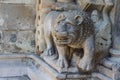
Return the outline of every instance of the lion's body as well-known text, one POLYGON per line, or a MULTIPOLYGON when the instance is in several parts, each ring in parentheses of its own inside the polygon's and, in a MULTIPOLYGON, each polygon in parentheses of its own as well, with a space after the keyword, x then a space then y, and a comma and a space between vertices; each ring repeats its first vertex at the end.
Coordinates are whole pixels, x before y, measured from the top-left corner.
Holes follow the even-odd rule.
POLYGON ((54 54, 52 50, 52 46, 53 47, 55 43, 55 45, 57 48, 59 56, 59 58, 58 62, 60 67, 68 67, 68 62, 66 58, 66 54, 70 54, 69 48, 79 48, 77 49, 83 48, 84 50, 84 55, 83 59, 79 65, 79 67, 86 70, 90 70, 92 66, 91 63, 93 57, 91 55, 95 54, 94 53, 94 28, 92 22, 89 17, 85 12, 75 11, 59 12, 52 11, 54 12, 52 12, 51 12, 46 16, 45 21, 44 30, 46 43, 47 45, 47 50, 48 54, 54 54), (60 14, 62 14, 65 16, 60 17, 59 18, 60 14))
POLYGON ((93 29, 91 27, 85 26, 81 26, 79 31, 79 35, 75 42, 74 42, 71 44, 69 44, 70 47, 75 48, 83 48, 83 44, 87 38, 91 36, 92 34, 93 36, 93 31, 92 33, 93 29))

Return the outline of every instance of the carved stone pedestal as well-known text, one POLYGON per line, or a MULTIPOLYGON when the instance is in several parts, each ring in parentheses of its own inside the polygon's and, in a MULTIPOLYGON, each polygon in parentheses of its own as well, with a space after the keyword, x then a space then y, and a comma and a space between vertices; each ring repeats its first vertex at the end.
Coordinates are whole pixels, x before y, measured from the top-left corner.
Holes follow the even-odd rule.
POLYGON ((44 57, 44 59, 41 64, 41 65, 44 67, 42 67, 46 72, 47 70, 47 74, 52 77, 53 77, 52 80, 54 79, 55 80, 70 80, 68 79, 73 80, 77 80, 90 78, 93 76, 89 74, 77 73, 75 72, 77 72, 77 68, 73 67, 68 68, 66 72, 66 69, 63 68, 61 71, 56 65, 55 66, 56 62, 55 60, 50 60, 50 58, 46 57, 44 57), (42 65, 43 64, 44 62, 44 65, 42 65))
MULTIPOLYGON (((120 50, 110 49, 111 57, 109 58, 104 59, 101 66, 99 68, 100 73, 101 73, 106 77, 104 78, 109 78, 106 80, 120 80, 120 75, 119 77, 120 73, 120 50)), ((105 80, 107 79, 102 79, 105 80)))

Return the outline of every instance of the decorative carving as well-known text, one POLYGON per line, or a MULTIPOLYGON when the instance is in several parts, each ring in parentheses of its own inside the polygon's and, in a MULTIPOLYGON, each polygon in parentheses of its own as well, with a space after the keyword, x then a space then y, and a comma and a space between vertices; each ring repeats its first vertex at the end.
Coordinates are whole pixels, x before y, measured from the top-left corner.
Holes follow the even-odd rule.
POLYGON ((36 51, 39 55, 40 54, 44 51, 46 47, 46 43, 44 37, 44 29, 43 31, 44 24, 44 20, 47 14, 51 11, 55 11, 56 10, 60 11, 69 10, 77 9, 78 7, 75 2, 74 0, 56 0, 58 1, 54 0, 37 0, 37 5, 36 9, 37 11, 36 26, 36 38, 35 36, 36 40, 36 51))
MULTIPOLYGON (((112 0, 63 0, 41 0, 37 8, 38 12, 38 20, 36 20, 36 49, 40 55, 41 58, 48 64, 53 68, 59 72, 68 73, 68 72, 73 73, 86 73, 93 71, 93 68, 96 67, 95 62, 96 64, 96 57, 98 62, 99 58, 101 59, 101 55, 109 54, 108 53, 110 46, 111 48, 112 39, 111 32, 112 24, 110 18, 110 12, 113 7, 113 3, 112 0), (99 56, 98 52, 99 53, 101 54, 99 56)), ((103 55, 102 58, 104 58, 103 55)))
POLYGON ((93 10, 91 14, 91 18, 94 24, 95 30, 95 36, 96 34, 95 39, 95 48, 96 52, 101 52, 105 54, 106 53, 108 53, 108 51, 111 45, 111 30, 112 26, 111 28, 112 25, 110 21, 109 15, 109 11, 112 9, 113 3, 111 0, 105 0, 105 6, 103 8, 102 12, 102 16, 100 16, 100 14, 98 10, 93 10))
POLYGON ((71 59, 68 58, 71 57, 70 48, 74 49, 77 48, 79 49, 82 48, 84 49, 84 55, 82 59, 80 61, 78 65, 82 70, 88 71, 92 69, 93 68, 92 61, 94 53, 94 28, 91 20, 87 14, 88 13, 86 13, 82 11, 72 10, 74 11, 54 12, 56 11, 51 12, 46 16, 45 21, 46 22, 44 28, 45 38, 47 46, 46 52, 44 54, 50 55, 50 56, 54 55, 55 52, 53 48, 56 46, 59 55, 58 62, 59 67, 64 68, 68 68, 69 62, 67 61, 71 59))

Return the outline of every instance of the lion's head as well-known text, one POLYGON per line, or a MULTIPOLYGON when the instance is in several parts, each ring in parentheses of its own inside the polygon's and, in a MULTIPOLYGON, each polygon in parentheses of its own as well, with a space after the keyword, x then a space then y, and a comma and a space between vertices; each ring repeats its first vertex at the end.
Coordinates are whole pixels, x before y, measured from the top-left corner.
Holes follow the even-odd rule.
POLYGON ((80 38, 84 36, 85 37, 87 37, 88 34, 85 35, 84 33, 85 33, 85 30, 87 30, 86 32, 90 30, 87 29, 91 28, 90 29, 94 27, 90 25, 92 25, 91 22, 90 18, 88 16, 85 12, 81 12, 76 10, 74 11, 67 11, 60 14, 56 20, 56 24, 55 24, 52 32, 53 32, 55 42, 58 44, 64 45, 69 44, 73 44, 80 38), (89 28, 86 28, 87 27, 89 28))

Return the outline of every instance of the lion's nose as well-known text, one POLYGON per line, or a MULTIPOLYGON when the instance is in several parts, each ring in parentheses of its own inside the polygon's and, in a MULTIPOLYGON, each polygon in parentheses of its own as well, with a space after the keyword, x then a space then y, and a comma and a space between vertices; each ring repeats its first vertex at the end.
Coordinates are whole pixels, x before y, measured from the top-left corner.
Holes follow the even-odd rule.
POLYGON ((55 28, 56 33, 57 32, 65 32, 66 30, 65 25, 62 25, 55 28))

